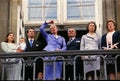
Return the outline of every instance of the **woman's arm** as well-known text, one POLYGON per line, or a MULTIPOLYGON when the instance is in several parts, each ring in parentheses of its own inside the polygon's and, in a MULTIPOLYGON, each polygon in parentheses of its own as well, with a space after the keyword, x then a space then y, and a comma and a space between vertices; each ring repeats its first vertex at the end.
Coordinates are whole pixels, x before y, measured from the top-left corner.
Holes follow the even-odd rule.
POLYGON ((13 49, 9 48, 7 43, 5 42, 1 42, 1 48, 4 52, 9 53, 9 52, 16 53, 16 49, 13 49))
POLYGON ((84 34, 81 39, 80 48, 80 50, 84 50, 85 48, 85 38, 84 40, 85 36, 84 34))
POLYGON ((41 25, 40 30, 41 33, 45 39, 47 39, 48 33, 44 30, 48 25, 48 24, 45 20, 44 24, 41 25))

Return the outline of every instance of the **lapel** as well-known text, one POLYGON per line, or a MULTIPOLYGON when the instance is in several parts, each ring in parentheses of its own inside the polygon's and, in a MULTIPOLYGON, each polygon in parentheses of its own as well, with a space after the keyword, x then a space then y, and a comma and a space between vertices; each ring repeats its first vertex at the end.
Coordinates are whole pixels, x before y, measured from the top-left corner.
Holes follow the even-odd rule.
POLYGON ((32 46, 33 48, 36 44, 36 41, 34 39, 32 46))
POLYGON ((29 41, 30 40, 26 40, 27 47, 31 48, 29 47, 31 47, 29 41))
POLYGON ((35 40, 33 41, 32 46, 32 47, 30 45, 29 40, 26 41, 27 47, 32 48, 33 47, 35 46, 35 40))
POLYGON ((68 46, 72 45, 74 43, 75 39, 71 40, 70 42, 68 41, 70 43, 67 43, 68 46))

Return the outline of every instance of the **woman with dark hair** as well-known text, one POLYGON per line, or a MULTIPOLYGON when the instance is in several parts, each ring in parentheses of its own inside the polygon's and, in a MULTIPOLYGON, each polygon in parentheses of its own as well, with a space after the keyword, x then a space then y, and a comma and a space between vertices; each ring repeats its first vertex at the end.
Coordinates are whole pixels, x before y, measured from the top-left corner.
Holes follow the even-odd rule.
MULTIPOLYGON (((21 73, 22 67, 22 63, 21 59, 17 58, 9 58, 5 59, 5 61, 7 63, 11 63, 12 61, 12 64, 5 64, 7 65, 4 67, 5 69, 6 74, 5 72, 6 75, 6 80, 22 80, 21 73)), ((14 38, 15 40, 14 34, 11 32, 7 34, 6 39, 4 42, 1 42, 1 49, 6 53, 17 53, 22 52, 22 49, 21 48, 17 46, 18 45, 14 43, 14 38)))
MULTIPOLYGON (((117 26, 116 22, 112 19, 110 19, 106 22, 106 26, 107 32, 102 36, 101 41, 101 45, 102 49, 106 50, 113 49, 120 49, 120 32, 118 31, 116 31, 117 27, 117 26)), ((115 76, 116 78, 115 73, 115 64, 111 63, 106 65, 107 69, 107 75, 108 75, 110 80, 115 80, 115 76)), ((107 58, 115 58, 115 55, 109 55, 107 56, 105 57, 107 58)), ((120 75, 120 69, 119 71, 120 66, 118 65, 117 64, 118 72, 119 77, 120 75)), ((119 64, 120 60, 119 62, 120 59, 117 60, 119 64)))
MULTIPOLYGON (((88 33, 82 36, 81 40, 80 49, 81 50, 96 50, 100 49, 100 37, 96 32, 96 26, 95 22, 89 22, 87 26, 87 29, 88 33)), ((82 58, 84 61, 83 60, 84 68, 84 78, 86 75, 86 79, 89 80, 96 80, 97 79, 97 75, 95 78, 94 74, 95 76, 95 72, 99 73, 100 65, 100 57, 97 55, 89 55, 91 56, 87 55, 86 56, 82 56, 82 58)))

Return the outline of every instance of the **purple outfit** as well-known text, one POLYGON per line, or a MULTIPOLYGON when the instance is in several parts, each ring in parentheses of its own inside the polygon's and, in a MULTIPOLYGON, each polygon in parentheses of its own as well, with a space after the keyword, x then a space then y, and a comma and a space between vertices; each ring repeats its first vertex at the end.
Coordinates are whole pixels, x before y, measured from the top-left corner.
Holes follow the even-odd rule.
MULTIPOLYGON (((56 49, 60 49, 62 51, 66 50, 66 43, 64 37, 63 37, 59 35, 58 35, 57 39, 53 34, 49 34, 44 30, 48 25, 49 24, 45 22, 42 26, 41 24, 40 31, 41 33, 45 39, 47 43, 46 47, 42 50, 49 51, 55 51, 56 49)), ((44 79, 47 80, 53 80, 57 78, 61 78, 62 70, 62 62, 56 62, 55 65, 55 76, 54 73, 53 69, 54 71, 54 66, 53 62, 51 63, 47 63, 46 61, 45 66, 45 74, 44 79)), ((48 59, 53 60, 54 60, 57 58, 54 56, 50 57, 45 57, 44 61, 45 60, 50 60, 48 59)))

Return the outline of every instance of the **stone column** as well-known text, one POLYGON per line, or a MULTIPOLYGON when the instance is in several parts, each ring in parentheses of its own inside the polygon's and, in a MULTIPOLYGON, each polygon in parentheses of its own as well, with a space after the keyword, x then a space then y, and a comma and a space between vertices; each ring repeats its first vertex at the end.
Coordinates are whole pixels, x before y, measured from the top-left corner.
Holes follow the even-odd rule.
POLYGON ((115 19, 115 7, 114 3, 115 5, 115 0, 106 0, 106 16, 107 18, 105 19, 115 19))
POLYGON ((105 25, 107 20, 110 19, 114 19, 115 21, 115 0, 103 0, 103 27, 104 25, 103 29, 103 33, 107 32, 106 31, 106 26, 105 25))
POLYGON ((11 0, 0 0, 0 34, 1 32, 0 37, 0 42, 4 41, 5 39, 5 37, 9 30, 8 31, 9 25, 9 1, 11 0))
MULTIPOLYGON (((9 24, 9 1, 11 0, 0 0, 0 43, 5 40, 5 38, 8 32, 9 24)), ((2 77, 2 63, 0 60, 0 81, 2 77)), ((0 53, 3 52, 0 47, 0 53)))
POLYGON ((115 4, 116 17, 117 27, 119 31, 120 29, 120 0, 114 0, 116 1, 115 4))
POLYGON ((16 39, 17 37, 17 10, 18 4, 18 0, 10 0, 10 6, 9 19, 10 17, 9 22, 9 31, 10 31, 14 32, 15 36, 16 39))

